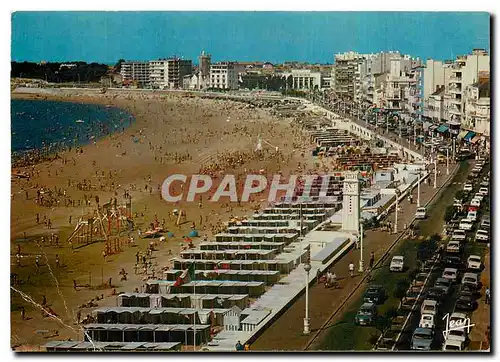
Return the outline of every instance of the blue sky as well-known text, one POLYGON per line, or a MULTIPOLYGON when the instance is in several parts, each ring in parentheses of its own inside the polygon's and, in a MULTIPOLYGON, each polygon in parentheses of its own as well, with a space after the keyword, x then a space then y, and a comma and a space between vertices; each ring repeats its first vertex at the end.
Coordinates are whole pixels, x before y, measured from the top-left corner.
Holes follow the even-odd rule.
POLYGON ((204 50, 211 54, 213 60, 237 60, 244 61, 259 60, 275 62, 290 60, 331 63, 335 53, 353 50, 361 53, 396 50, 423 58, 450 59, 457 55, 469 53, 472 48, 490 48, 490 19, 488 13, 480 12, 239 12, 17 12, 12 14, 12 46, 11 59, 18 61, 61 61, 76 60, 114 63, 121 58, 129 60, 147 60, 178 55, 196 61, 199 51, 204 50))

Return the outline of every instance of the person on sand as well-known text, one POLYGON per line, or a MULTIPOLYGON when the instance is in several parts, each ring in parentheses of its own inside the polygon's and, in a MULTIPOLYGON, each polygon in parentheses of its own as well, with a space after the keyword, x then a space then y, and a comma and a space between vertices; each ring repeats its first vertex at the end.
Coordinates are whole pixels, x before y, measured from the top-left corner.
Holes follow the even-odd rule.
POLYGON ((76 280, 73 280, 73 287, 76 292, 77 290, 77 284, 76 280))

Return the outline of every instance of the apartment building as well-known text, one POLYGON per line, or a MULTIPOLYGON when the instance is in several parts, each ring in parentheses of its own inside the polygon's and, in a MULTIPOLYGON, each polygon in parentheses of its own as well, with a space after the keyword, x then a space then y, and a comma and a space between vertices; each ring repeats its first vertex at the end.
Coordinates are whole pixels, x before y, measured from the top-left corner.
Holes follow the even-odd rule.
POLYGON ((123 83, 126 84, 145 88, 150 86, 150 73, 149 62, 139 61, 131 61, 127 62, 122 62, 121 67, 120 73, 122 77, 123 83))
POLYGON ((465 96, 464 92, 467 87, 476 83, 479 81, 479 72, 490 72, 490 58, 486 51, 482 49, 474 49, 470 55, 458 56, 454 62, 448 67, 451 73, 445 84, 445 118, 450 121, 460 122, 463 126, 465 122, 465 96))
POLYGON ((462 124, 464 128, 469 129, 486 136, 490 136, 490 78, 482 79, 478 82, 471 85, 466 86, 464 94, 465 98, 465 102, 464 104, 465 110, 464 114, 465 118, 462 124))
POLYGON ((150 76, 150 83, 152 88, 166 89, 173 89, 182 88, 183 84, 183 80, 186 75, 190 75, 192 72, 192 61, 173 57, 173 58, 154 60, 149 62, 150 76))
POLYGON ((361 98, 360 71, 360 66, 363 60, 363 55, 356 52, 351 51, 344 53, 335 55, 335 70, 333 87, 338 97, 353 101, 359 101, 361 98))
POLYGON ((210 65, 210 79, 209 83, 211 88, 229 90, 238 89, 238 74, 234 62, 229 62, 220 62, 214 63, 210 65))
POLYGON ((414 59, 406 55, 400 59, 391 59, 390 70, 386 76, 385 82, 383 85, 383 103, 385 108, 404 112, 411 115, 416 115, 420 109, 420 93, 421 79, 420 62, 418 58, 414 59))

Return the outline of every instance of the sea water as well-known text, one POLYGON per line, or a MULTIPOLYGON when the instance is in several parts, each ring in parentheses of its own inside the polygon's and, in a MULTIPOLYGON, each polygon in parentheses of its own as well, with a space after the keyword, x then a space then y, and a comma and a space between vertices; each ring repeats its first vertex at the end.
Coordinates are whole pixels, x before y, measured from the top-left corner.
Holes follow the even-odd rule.
POLYGON ((11 100, 11 152, 17 154, 32 150, 44 148, 59 149, 70 146, 84 145, 92 142, 113 132, 120 131, 130 125, 134 120, 133 116, 127 112, 119 108, 101 105, 39 100, 17 100, 11 100))

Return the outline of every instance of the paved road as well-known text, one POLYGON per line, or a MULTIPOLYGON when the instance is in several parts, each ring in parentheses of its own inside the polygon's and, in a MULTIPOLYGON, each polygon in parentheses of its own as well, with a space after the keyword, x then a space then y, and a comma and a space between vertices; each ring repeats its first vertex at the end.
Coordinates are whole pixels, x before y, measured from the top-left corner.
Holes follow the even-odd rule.
MULTIPOLYGON (((316 285, 311 288, 309 301, 311 329, 313 333, 309 336, 302 336, 305 299, 304 294, 291 306, 267 329, 252 344, 251 349, 260 351, 279 350, 302 350, 308 343, 314 332, 318 331, 324 323, 359 283, 361 279, 361 275, 355 275, 353 279, 348 276, 348 265, 351 261, 356 264, 359 259, 359 251, 353 249, 344 257, 337 262, 332 268, 340 279, 340 288, 335 290, 331 289, 325 289, 323 285, 316 285)), ((399 235, 391 234, 377 230, 368 230, 365 235, 364 260, 368 260, 372 250, 374 251, 376 260, 382 256, 399 235)), ((416 203, 410 204, 406 199, 400 204, 402 212, 398 214, 400 230, 413 219, 416 208, 416 203)), ((421 204, 425 204, 437 190, 425 183, 421 187, 421 204)), ((438 186, 442 184, 448 177, 443 165, 437 167, 442 171, 438 178, 438 186)), ((321 341, 325 335, 323 331, 314 342, 321 341)), ((389 214, 389 220, 394 221, 394 214, 389 214)), ((364 288, 360 288, 357 293, 361 294, 364 288)), ((416 188, 413 193, 416 201, 416 188)), ((315 348, 316 344, 312 344, 311 349, 315 348)), ((348 308, 348 302, 343 310, 348 308)), ((330 323, 336 323, 334 318, 330 323)), ((356 300, 356 294, 352 300, 356 300)))

